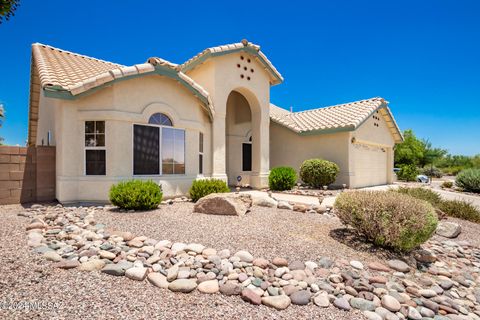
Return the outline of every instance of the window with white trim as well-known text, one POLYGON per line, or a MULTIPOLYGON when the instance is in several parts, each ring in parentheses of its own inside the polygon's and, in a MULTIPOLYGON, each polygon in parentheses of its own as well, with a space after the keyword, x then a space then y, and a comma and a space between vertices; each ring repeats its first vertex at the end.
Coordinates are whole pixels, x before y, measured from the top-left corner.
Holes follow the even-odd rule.
POLYGON ((105 121, 85 121, 85 175, 106 175, 106 159, 105 136, 105 121))
POLYGON ((199 135, 199 174, 203 174, 203 167, 204 149, 204 136, 202 132, 200 132, 199 135))
POLYGON ((169 117, 161 113, 156 113, 150 117, 148 125, 135 124, 133 130, 133 170, 134 175, 154 175, 185 174, 185 130, 182 129, 172 128, 173 124, 169 117))

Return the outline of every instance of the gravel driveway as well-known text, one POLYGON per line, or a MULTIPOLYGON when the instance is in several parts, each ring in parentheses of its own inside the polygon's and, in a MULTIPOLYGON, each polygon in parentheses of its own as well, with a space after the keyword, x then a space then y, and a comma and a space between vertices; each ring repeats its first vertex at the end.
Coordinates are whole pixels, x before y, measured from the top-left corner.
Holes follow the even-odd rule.
MULTIPOLYGON (((308 306, 291 306, 282 312, 263 306, 254 306, 244 302, 238 297, 228 297, 218 294, 210 296, 196 292, 189 294, 175 293, 152 286, 147 281, 141 282, 111 276, 97 272, 84 273, 74 270, 53 269, 49 263, 31 251, 26 244, 25 227, 29 220, 15 215, 22 208, 18 206, 0 206, 2 221, 0 228, 0 304, 0 319, 105 319, 246 319, 365 319, 360 312, 344 312, 332 307, 322 309, 312 304, 308 306), (17 303, 22 301, 50 303, 51 310, 6 310, 3 305, 8 302, 17 303)), ((172 240, 196 241, 219 248, 248 248, 254 253, 262 253, 268 258, 282 253, 290 257, 307 257, 314 258, 320 254, 335 253, 334 249, 321 240, 328 238, 327 228, 321 228, 322 224, 328 225, 332 223, 317 216, 308 216, 317 222, 307 225, 307 216, 297 217, 282 211, 272 214, 280 220, 276 223, 266 210, 255 210, 251 215, 241 218, 229 217, 195 216, 190 213, 191 204, 176 204, 150 213, 125 213, 111 212, 97 218, 113 227, 160 238, 168 237, 172 240), (299 232, 303 228, 307 228, 308 232, 299 232), (289 232, 282 235, 277 232, 289 232), (257 226, 251 223, 261 223, 257 226)), ((355 252, 346 246, 340 246, 353 257, 355 252)), ((343 256, 337 252, 335 257, 343 256)))

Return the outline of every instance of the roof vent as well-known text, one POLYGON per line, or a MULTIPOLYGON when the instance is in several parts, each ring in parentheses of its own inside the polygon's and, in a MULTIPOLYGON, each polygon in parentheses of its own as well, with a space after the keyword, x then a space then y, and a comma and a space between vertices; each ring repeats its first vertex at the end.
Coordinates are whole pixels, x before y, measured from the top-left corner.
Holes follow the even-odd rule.
POLYGON ((242 39, 241 42, 245 47, 248 45, 248 40, 246 39, 242 39))

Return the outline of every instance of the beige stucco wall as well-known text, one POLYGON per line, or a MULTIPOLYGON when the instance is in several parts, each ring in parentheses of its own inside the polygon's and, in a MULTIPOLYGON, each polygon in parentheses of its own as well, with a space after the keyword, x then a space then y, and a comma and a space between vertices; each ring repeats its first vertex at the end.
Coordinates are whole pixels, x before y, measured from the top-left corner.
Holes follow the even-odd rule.
POLYGON ((192 182, 198 175, 198 140, 199 132, 204 132, 204 177, 212 174, 211 143, 211 123, 205 111, 201 108, 199 100, 180 84, 166 77, 155 75, 120 81, 90 95, 73 100, 58 100, 58 111, 55 115, 57 136, 57 197, 59 201, 65 202, 81 200, 86 201, 104 201, 108 199, 108 191, 111 185, 121 180, 134 178, 151 179, 161 184, 165 196, 169 197, 186 193, 192 182), (158 111, 171 117, 175 128, 185 129, 185 157, 186 173, 182 175, 142 176, 133 176, 133 123, 147 123, 150 116, 158 111), (106 129, 106 176, 85 176, 84 122, 89 120, 105 121, 106 129))
POLYGON ((385 120, 379 111, 370 116, 358 129, 350 133, 351 137, 357 142, 349 144, 350 163, 351 173, 351 187, 355 188, 393 183, 393 148, 395 143, 392 134, 388 128, 385 120), (378 124, 378 127, 373 124, 378 124))
POLYGON ((349 169, 349 142, 350 136, 349 132, 341 132, 329 134, 315 135, 300 135, 278 124, 271 122, 270 127, 270 161, 271 167, 284 166, 291 166, 298 172, 303 161, 314 158, 320 158, 334 162, 339 166, 340 170, 339 174, 334 184, 339 185, 345 184, 349 185, 350 170, 349 169))
POLYGON ((40 92, 38 115, 37 128, 37 134, 36 145, 48 145, 48 132, 50 132, 50 145, 56 145, 55 119, 55 114, 58 107, 58 100, 46 97, 45 96, 43 91, 40 92))
POLYGON ((268 186, 269 160, 269 125, 270 79, 262 64, 257 61, 254 57, 246 53, 233 53, 212 58, 186 73, 201 85, 210 93, 215 109, 215 118, 212 127, 213 165, 213 176, 227 181, 227 174, 235 175, 234 172, 227 173, 226 154, 226 109, 228 96, 233 91, 237 91, 245 97, 251 109, 252 115, 252 171, 250 175, 250 184, 258 188, 268 186))

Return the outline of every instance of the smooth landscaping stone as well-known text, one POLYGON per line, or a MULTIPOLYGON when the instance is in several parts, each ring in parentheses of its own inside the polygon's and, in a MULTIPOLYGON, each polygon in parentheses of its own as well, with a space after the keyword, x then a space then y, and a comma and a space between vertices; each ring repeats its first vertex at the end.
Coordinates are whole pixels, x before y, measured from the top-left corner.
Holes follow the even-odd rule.
POLYGON ((104 261, 100 259, 92 259, 94 260, 89 260, 81 264, 78 268, 78 270, 83 271, 88 271, 88 272, 92 271, 101 270, 105 265, 105 261, 104 261))
POLYGON ((99 253, 100 257, 106 259, 113 260, 116 256, 116 254, 108 251, 102 250, 100 250, 99 253))
POLYGON ((283 310, 287 308, 290 304, 291 300, 288 296, 284 295, 279 295, 277 296, 270 296, 261 298, 261 302, 266 306, 274 308, 278 310, 283 310))
POLYGON ((313 300, 314 304, 320 307, 326 308, 327 307, 330 305, 330 301, 327 295, 322 294, 318 294, 320 295, 315 296, 313 300))
POLYGON ((279 208, 277 209, 282 209, 293 210, 293 205, 292 205, 289 203, 285 201, 279 201, 277 207, 279 208))
POLYGON ((296 260, 298 261, 292 261, 288 266, 289 270, 304 270, 305 268, 305 264, 301 261, 296 260))
POLYGON ((254 258, 253 257, 248 251, 242 250, 234 254, 234 256, 240 258, 241 261, 249 263, 253 262, 254 258))
POLYGON ((144 267, 132 267, 134 268, 129 268, 129 269, 125 271, 125 276, 129 278, 130 279, 138 281, 143 281, 147 275, 148 269, 144 267))
POLYGON ((395 260, 389 260, 388 262, 388 266, 392 269, 401 272, 405 273, 410 271, 410 267, 404 262, 400 260, 395 260))
POLYGON ((309 291, 305 290, 300 290, 302 291, 298 291, 291 294, 290 297, 292 304, 299 305, 306 305, 310 302, 311 294, 309 291))
POLYGON ((344 298, 338 298, 334 300, 333 305, 339 309, 347 311, 351 310, 351 307, 348 301, 344 298))
POLYGON ((276 257, 272 260, 272 264, 278 267, 284 267, 288 266, 288 261, 284 258, 276 257))
POLYGON ((384 295, 381 299, 381 303, 383 307, 390 311, 395 312, 399 311, 401 307, 401 305, 399 301, 395 298, 392 296, 388 295, 384 295))
POLYGON ((458 223, 448 222, 443 221, 438 224, 436 231, 436 234, 447 238, 456 238, 461 232, 461 227, 458 223))
POLYGON ((44 258, 49 261, 58 262, 62 260, 62 258, 59 254, 54 251, 46 251, 43 255, 44 258))
POLYGON ((275 208, 277 207, 278 203, 275 199, 272 198, 267 195, 255 195, 253 196, 252 197, 252 204, 258 206, 266 207, 275 208))
POLYGON ((235 295, 240 295, 243 289, 241 285, 226 282, 225 284, 221 285, 219 289, 221 293, 228 296, 235 295))
POLYGON ((188 293, 192 291, 197 287, 197 283, 196 280, 188 279, 177 279, 172 282, 168 285, 168 289, 174 292, 177 292, 188 293))
POLYGON ((378 314, 372 311, 364 311, 364 314, 368 320, 383 320, 382 316, 381 316, 378 314))
POLYGON ((374 311, 376 307, 374 303, 371 301, 365 299, 359 298, 354 297, 349 300, 349 303, 353 308, 358 309, 362 311, 366 311, 366 310, 370 311, 374 311))
POLYGON ((202 282, 197 286, 197 290, 200 292, 210 294, 217 293, 219 290, 219 285, 218 280, 210 280, 202 282))
POLYGON ((70 269, 78 267, 81 264, 76 260, 62 260, 62 261, 54 263, 52 266, 56 268, 65 269, 70 269))
POLYGON ((360 261, 352 260, 351 262, 350 260, 350 265, 354 268, 359 270, 363 270, 364 266, 363 265, 360 261))
POLYGON ((243 289, 241 293, 241 296, 243 300, 255 305, 260 305, 262 301, 260 295, 256 294, 253 290, 246 288, 247 289, 243 289))
POLYGON ((150 272, 147 277, 148 281, 159 288, 168 289, 169 283, 167 280, 167 279, 163 274, 156 272, 150 272))

